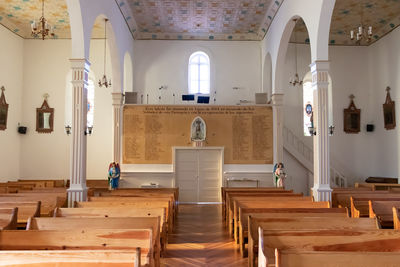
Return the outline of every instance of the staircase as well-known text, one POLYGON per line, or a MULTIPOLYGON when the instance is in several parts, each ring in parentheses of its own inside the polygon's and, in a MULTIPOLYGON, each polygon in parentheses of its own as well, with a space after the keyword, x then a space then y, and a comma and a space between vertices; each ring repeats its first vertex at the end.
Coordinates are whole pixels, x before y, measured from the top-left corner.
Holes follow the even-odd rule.
MULTIPOLYGON (((304 143, 300 137, 296 136, 296 134, 284 125, 283 130, 284 149, 294 157, 313 175, 313 149, 309 147, 304 143)), ((341 166, 331 156, 330 161, 330 184, 332 188, 337 187, 347 187, 347 177, 354 177, 352 173, 341 166)))

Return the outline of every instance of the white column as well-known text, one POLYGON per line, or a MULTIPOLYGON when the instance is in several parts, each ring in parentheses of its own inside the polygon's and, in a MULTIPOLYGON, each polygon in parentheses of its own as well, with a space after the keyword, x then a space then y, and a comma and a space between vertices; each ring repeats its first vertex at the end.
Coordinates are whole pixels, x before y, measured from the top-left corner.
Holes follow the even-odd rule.
POLYGON ((330 174, 329 142, 329 120, 328 112, 329 108, 328 90, 329 82, 329 61, 316 61, 310 65, 312 74, 312 81, 314 101, 314 109, 313 117, 316 134, 314 137, 314 181, 313 194, 315 201, 331 201, 330 174))
POLYGON ((86 201, 87 196, 86 179, 86 155, 87 143, 85 131, 86 131, 87 117, 87 94, 88 76, 90 65, 87 59, 70 59, 72 71, 72 81, 73 95, 72 106, 73 104, 72 113, 72 129, 71 160, 70 187, 68 190, 68 206, 72 207, 75 201, 86 201))
POLYGON ((277 163, 283 162, 283 100, 284 94, 273 94, 272 96, 273 112, 273 156, 274 164, 277 163))
POLYGON ((113 92, 112 94, 113 106, 113 120, 114 124, 113 131, 113 161, 120 163, 121 163, 121 150, 122 128, 122 119, 123 101, 123 97, 122 93, 117 92, 113 92))

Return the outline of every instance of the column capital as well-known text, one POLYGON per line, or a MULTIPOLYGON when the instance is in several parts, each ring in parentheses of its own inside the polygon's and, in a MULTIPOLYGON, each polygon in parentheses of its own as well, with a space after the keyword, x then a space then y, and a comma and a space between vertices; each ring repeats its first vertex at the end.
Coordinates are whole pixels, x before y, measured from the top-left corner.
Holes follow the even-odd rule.
POLYGON ((284 94, 280 94, 276 93, 277 94, 273 94, 271 97, 272 103, 274 105, 283 105, 284 94))
POLYGON ((325 84, 324 88, 325 87, 328 85, 329 81, 329 76, 330 62, 328 61, 315 61, 310 65, 312 76, 312 82, 313 84, 318 83, 322 85, 322 86, 325 84))
POLYGON ((325 61, 321 60, 319 61, 314 61, 314 62, 310 64, 311 71, 312 73, 316 71, 329 71, 330 67, 330 61, 325 61))
POLYGON ((124 96, 122 93, 118 92, 113 92, 111 93, 112 97, 112 105, 115 106, 121 106, 123 102, 124 96))
POLYGON ((73 69, 80 68, 84 68, 89 70, 91 64, 88 59, 84 58, 72 58, 70 59, 69 59, 71 64, 71 68, 73 69))

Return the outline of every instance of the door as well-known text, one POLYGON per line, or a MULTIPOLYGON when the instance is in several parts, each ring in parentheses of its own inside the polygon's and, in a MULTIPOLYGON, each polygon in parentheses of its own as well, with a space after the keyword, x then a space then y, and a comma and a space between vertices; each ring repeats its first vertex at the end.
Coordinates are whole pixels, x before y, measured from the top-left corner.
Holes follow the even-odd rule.
POLYGON ((220 167, 221 154, 220 150, 198 150, 199 166, 199 202, 220 202, 221 182, 220 176, 221 172, 220 167))
POLYGON ((220 196, 222 159, 222 151, 217 149, 175 149, 175 186, 179 187, 179 202, 220 202, 220 196))

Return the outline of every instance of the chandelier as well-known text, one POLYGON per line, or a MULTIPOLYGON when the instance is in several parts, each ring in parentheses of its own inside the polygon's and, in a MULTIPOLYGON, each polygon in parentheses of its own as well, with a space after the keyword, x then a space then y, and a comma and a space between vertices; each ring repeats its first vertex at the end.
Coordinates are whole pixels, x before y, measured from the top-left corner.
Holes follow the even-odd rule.
MULTIPOLYGON (((300 80, 297 70, 297 46, 296 33, 296 29, 294 29, 295 39, 295 66, 296 72, 294 78, 291 78, 289 82, 292 86, 302 85, 304 81, 300 80)), ((296 26, 297 23, 297 19, 293 19, 293 20, 296 26)))
POLYGON ((48 22, 44 17, 44 0, 42 0, 42 15, 39 20, 39 23, 37 23, 34 19, 33 22, 31 24, 31 35, 35 38, 36 38, 41 35, 43 41, 45 38, 45 37, 49 35, 53 37, 55 36, 54 31, 54 27, 50 26, 48 22))
POLYGON ((100 88, 101 87, 104 86, 106 88, 111 87, 111 80, 108 80, 105 73, 106 71, 106 43, 107 39, 106 34, 106 26, 108 19, 104 19, 105 23, 105 29, 104 46, 104 73, 102 78, 101 78, 98 83, 100 88))
POLYGON ((362 4, 360 4, 361 12, 360 10, 361 19, 360 26, 355 30, 351 30, 350 33, 350 38, 353 42, 355 39, 355 43, 358 45, 360 45, 362 40, 366 40, 367 44, 371 42, 373 33, 372 32, 372 26, 365 27, 363 24, 363 8, 362 4))

